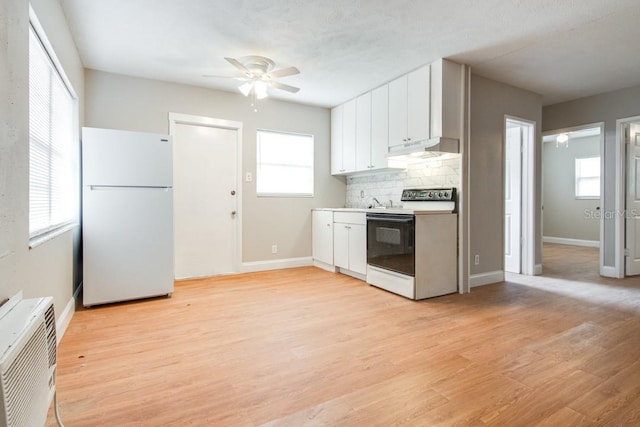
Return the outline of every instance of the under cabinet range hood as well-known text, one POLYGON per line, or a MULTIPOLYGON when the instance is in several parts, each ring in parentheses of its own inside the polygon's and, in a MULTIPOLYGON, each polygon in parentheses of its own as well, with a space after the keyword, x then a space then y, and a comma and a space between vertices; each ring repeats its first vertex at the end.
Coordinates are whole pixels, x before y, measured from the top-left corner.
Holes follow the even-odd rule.
POLYGON ((389 158, 393 158, 410 155, 417 157, 434 157, 438 156, 438 153, 459 153, 459 139, 441 137, 437 137, 411 143, 407 143, 390 147, 387 156, 389 158))

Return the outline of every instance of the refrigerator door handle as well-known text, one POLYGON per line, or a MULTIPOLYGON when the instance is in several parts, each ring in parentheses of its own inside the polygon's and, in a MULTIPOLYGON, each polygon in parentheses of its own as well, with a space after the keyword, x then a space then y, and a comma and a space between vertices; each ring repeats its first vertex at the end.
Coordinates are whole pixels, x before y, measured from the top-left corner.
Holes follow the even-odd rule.
POLYGON ((88 187, 90 191, 111 190, 137 190, 135 191, 142 190, 168 190, 173 187, 163 186, 158 187, 154 186, 117 186, 95 185, 89 185, 88 187))

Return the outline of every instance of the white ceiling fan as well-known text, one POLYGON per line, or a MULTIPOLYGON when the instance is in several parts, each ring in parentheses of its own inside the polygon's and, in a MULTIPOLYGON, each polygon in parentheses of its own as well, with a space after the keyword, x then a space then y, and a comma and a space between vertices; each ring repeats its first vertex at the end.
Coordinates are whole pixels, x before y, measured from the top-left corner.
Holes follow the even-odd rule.
MULTIPOLYGON (((275 79, 301 73, 296 67, 290 67, 274 70, 275 66, 274 61, 269 58, 261 56, 245 56, 237 59, 233 58, 225 57, 225 60, 238 69, 244 75, 237 77, 230 77, 244 82, 238 88, 243 95, 251 97, 252 105, 255 109, 256 100, 264 99, 268 96, 267 89, 270 88, 278 89, 293 93, 297 93, 300 89, 296 87, 282 83, 275 79)), ((218 76, 206 76, 209 77, 220 77, 218 76)))

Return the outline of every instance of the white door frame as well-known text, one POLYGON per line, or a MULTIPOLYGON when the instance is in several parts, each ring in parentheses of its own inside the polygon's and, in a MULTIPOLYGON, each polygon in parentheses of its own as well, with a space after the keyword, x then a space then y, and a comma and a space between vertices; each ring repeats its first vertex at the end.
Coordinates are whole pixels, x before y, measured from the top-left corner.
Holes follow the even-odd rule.
POLYGON ((599 144, 600 160, 600 170, 601 174, 600 185, 600 209, 601 215, 599 221, 599 274, 602 276, 611 276, 611 272, 608 271, 609 268, 604 266, 604 243, 605 239, 604 232, 604 219, 605 215, 604 202, 604 188, 605 165, 604 122, 598 122, 594 123, 542 132, 542 136, 553 135, 572 132, 582 130, 596 128, 600 128, 600 140, 599 144))
POLYGON ((623 126, 630 123, 640 122, 640 116, 635 116, 616 120, 616 137, 617 145, 615 163, 616 161, 615 172, 616 179, 615 186, 615 226, 615 254, 614 277, 621 278, 625 278, 625 235, 626 231, 625 216, 621 214, 625 212, 626 204, 626 181, 627 177, 626 158, 626 144, 623 126))
MULTIPOLYGON (((533 121, 510 115, 505 115, 503 123, 503 153, 505 153, 506 141, 506 124, 507 120, 520 123, 529 127, 530 131, 522 140, 521 199, 521 233, 522 237, 521 260, 521 273, 527 275, 541 274, 541 268, 537 268, 535 261, 535 249, 537 237, 541 240, 541 236, 536 236, 535 229, 537 215, 536 214, 536 200, 535 196, 536 192, 536 137, 537 123, 533 121)), ((504 176, 502 189, 503 195, 502 199, 504 200, 504 176)), ((504 238, 502 254, 504 264, 504 238)), ((502 216, 504 222, 504 205, 503 203, 502 216)))
POLYGON ((237 160, 236 171, 236 178, 237 186, 236 190, 237 196, 237 211, 235 224, 236 246, 236 252, 233 256, 233 268, 234 272, 239 272, 242 258, 242 220, 243 216, 242 203, 243 196, 242 187, 242 143, 243 139, 242 132, 243 124, 242 122, 211 118, 210 117, 193 115, 169 112, 168 118, 169 122, 169 134, 174 136, 177 124, 183 124, 235 130, 237 133, 236 156, 237 160))

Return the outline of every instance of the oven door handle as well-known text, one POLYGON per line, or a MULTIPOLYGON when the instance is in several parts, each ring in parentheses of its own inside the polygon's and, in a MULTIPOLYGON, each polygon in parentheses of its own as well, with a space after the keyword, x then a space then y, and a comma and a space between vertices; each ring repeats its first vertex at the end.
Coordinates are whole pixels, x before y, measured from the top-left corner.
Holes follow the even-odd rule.
POLYGON ((412 223, 414 220, 413 216, 394 216, 386 214, 381 214, 379 215, 367 215, 367 220, 375 220, 388 222, 403 223, 412 223))

